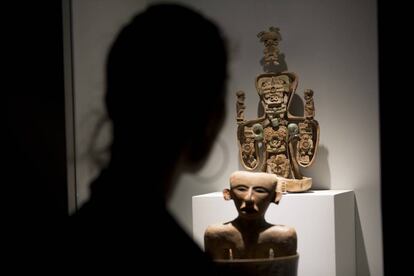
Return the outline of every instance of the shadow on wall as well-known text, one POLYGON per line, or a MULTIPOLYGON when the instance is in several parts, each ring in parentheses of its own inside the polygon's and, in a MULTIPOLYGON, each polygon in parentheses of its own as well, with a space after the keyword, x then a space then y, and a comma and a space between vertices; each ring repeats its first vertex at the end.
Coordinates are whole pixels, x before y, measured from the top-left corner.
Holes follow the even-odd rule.
POLYGON ((356 275, 359 276, 370 276, 371 274, 369 270, 368 260, 367 255, 366 248, 363 235, 360 218, 359 215, 358 204, 355 196, 355 234, 356 262, 356 275))
MULTIPOLYGON (((304 116, 304 105, 303 100, 301 96, 297 94, 297 90, 295 94, 293 94, 291 102, 289 107, 289 111, 292 115, 299 116, 304 116)), ((316 117, 315 119, 317 119, 316 117)))
MULTIPOLYGON (((93 169, 97 168, 99 170, 103 169, 108 163, 110 158, 110 149, 112 142, 112 130, 112 123, 106 113, 100 110, 93 110, 88 117, 96 121, 96 123, 92 131, 91 137, 88 145, 86 149, 81 156, 82 159, 90 159, 92 163, 93 169)), ((91 168, 88 169, 92 170, 91 168)))

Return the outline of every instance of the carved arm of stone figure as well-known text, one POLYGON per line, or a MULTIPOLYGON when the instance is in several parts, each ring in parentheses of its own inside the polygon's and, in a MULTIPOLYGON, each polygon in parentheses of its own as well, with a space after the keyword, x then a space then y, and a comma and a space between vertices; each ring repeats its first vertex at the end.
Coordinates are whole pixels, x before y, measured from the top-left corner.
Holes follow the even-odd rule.
POLYGON ((233 200, 239 215, 234 220, 221 224, 213 225, 209 226, 205 232, 204 239, 206 252, 211 255, 213 259, 220 260, 274 258, 284 256, 291 256, 296 254, 297 246, 297 238, 295 229, 291 227, 283 225, 274 225, 267 222, 264 217, 268 207, 272 202, 278 204, 282 196, 281 189, 278 184, 279 177, 273 174, 258 172, 253 172, 237 171, 232 174, 230 178, 230 188, 223 191, 224 200, 233 200))
POLYGON ((258 143, 263 140, 263 129, 262 125, 265 120, 265 116, 252 120, 246 120, 244 117, 244 112, 246 108, 244 102, 245 98, 245 94, 243 91, 239 91, 236 93, 237 97, 236 108, 237 114, 236 118, 238 126, 237 135, 239 143, 239 147, 240 159, 244 167, 249 170, 255 170, 260 164, 260 157, 258 143))

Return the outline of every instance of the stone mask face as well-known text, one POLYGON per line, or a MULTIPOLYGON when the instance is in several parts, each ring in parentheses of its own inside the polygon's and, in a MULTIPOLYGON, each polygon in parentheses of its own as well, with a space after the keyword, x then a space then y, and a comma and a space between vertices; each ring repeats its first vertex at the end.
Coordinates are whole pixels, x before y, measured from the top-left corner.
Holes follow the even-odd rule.
POLYGON ((270 203, 273 202, 277 203, 280 199, 281 193, 277 192, 277 176, 270 174, 264 173, 244 172, 240 171, 232 174, 230 178, 230 190, 226 188, 223 192, 224 198, 227 200, 233 199, 237 210, 240 216, 246 218, 251 219, 263 217, 270 203))
POLYGON ((272 187, 265 187, 262 185, 247 185, 242 184, 233 186, 230 192, 235 203, 237 209, 240 215, 244 217, 263 217, 270 203, 274 197, 274 191, 271 190, 272 187))

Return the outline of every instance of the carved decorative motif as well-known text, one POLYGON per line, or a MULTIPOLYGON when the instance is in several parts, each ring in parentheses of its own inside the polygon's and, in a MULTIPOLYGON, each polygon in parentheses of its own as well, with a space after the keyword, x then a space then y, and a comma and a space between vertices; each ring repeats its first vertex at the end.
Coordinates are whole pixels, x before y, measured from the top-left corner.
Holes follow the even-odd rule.
POLYGON ((246 107, 244 103, 245 95, 244 91, 238 91, 236 108, 237 112, 236 118, 238 126, 237 135, 240 151, 241 163, 247 171, 261 171, 275 174, 286 179, 286 191, 297 192, 309 190, 312 184, 311 179, 301 175, 298 167, 308 167, 313 163, 317 151, 319 140, 319 125, 315 118, 315 110, 312 90, 307 88, 304 92, 304 116, 295 116, 290 113, 289 108, 298 84, 298 78, 295 73, 276 71, 277 67, 268 65, 279 65, 279 42, 281 38, 278 28, 270 27, 268 31, 259 32, 258 36, 265 46, 264 55, 264 73, 257 76, 255 84, 264 113, 261 117, 251 120, 245 120, 244 113, 246 107))
POLYGON ((244 103, 245 98, 245 94, 243 91, 239 91, 236 93, 237 97, 236 109, 237 113, 237 118, 236 118, 238 123, 240 123, 244 121, 244 111, 246 107, 244 103))
POLYGON ((281 36, 279 32, 279 28, 274 27, 270 27, 268 31, 263 31, 261 32, 257 35, 261 42, 263 42, 265 46, 264 53, 265 66, 266 65, 278 65, 279 48, 278 47, 280 39, 281 41, 281 36))

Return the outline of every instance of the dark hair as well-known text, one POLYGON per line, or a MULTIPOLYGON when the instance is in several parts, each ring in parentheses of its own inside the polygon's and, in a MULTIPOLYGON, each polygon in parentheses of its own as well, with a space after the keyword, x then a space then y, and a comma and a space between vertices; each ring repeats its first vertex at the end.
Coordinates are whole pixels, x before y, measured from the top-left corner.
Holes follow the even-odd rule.
POLYGON ((180 143, 194 143, 198 140, 197 135, 204 135, 199 131, 205 127, 207 119, 216 111, 223 108, 225 93, 225 80, 227 76, 227 53, 224 40, 217 26, 201 15, 187 8, 177 5, 152 5, 144 12, 136 16, 120 33, 113 44, 107 60, 107 86, 106 103, 109 116, 114 121, 114 144, 117 140, 134 139, 136 143, 148 141, 159 143, 168 138, 170 146, 175 146, 178 150, 180 143), (183 141, 188 137, 192 141, 183 141))

